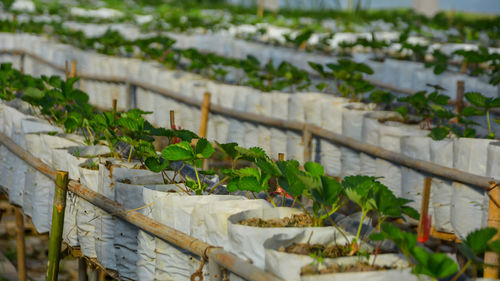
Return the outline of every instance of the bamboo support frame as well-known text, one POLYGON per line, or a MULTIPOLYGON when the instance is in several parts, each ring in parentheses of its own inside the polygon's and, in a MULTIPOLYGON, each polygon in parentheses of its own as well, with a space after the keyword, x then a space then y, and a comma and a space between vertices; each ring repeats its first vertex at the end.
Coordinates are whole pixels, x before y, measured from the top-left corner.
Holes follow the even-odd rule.
MULTIPOLYGON (((500 189, 495 185, 497 184, 492 183, 492 189, 490 193, 491 197, 489 202, 488 223, 488 227, 493 227, 499 231, 493 239, 500 239, 500 209, 494 202, 500 202, 500 189)), ((484 260, 486 264, 493 265, 497 267, 485 267, 484 272, 484 277, 487 278, 496 279, 500 278, 500 255, 492 252, 487 252, 485 255, 484 260)))
POLYGON ((86 281, 88 280, 87 273, 87 266, 86 262, 84 258, 78 258, 78 281, 86 281))
POLYGON ((18 277, 19 281, 26 281, 27 279, 26 263, 25 252, 25 235, 24 218, 22 213, 19 208, 15 206, 14 208, 16 224, 16 233, 17 255, 17 265, 18 277))
POLYGON ((461 81, 457 81, 457 90, 455 104, 455 110, 457 114, 460 114, 464 106, 464 103, 463 98, 464 100, 465 85, 463 80, 459 80, 461 81))
POLYGON ((52 212, 52 225, 50 235, 49 254, 49 258, 47 274, 47 281, 54 281, 58 280, 59 264, 61 251, 64 217, 66 202, 66 195, 68 187, 68 172, 61 171, 57 171, 54 198, 52 212))
POLYGON ((425 222, 427 222, 428 216, 429 205, 431 189, 432 179, 431 177, 426 177, 424 181, 424 185, 422 197, 422 202, 421 207, 420 218, 418 226, 417 236, 419 241, 425 241, 426 231, 426 227, 425 222))
POLYGON ((312 135, 309 129, 309 125, 307 123, 304 127, 303 132, 302 139, 304 147, 304 162, 312 161, 311 160, 311 149, 312 139, 312 135))
POLYGON ((208 118, 210 110, 210 104, 211 94, 207 92, 207 93, 204 94, 203 101, 201 107, 201 118, 199 132, 199 136, 205 138, 207 137, 208 118))

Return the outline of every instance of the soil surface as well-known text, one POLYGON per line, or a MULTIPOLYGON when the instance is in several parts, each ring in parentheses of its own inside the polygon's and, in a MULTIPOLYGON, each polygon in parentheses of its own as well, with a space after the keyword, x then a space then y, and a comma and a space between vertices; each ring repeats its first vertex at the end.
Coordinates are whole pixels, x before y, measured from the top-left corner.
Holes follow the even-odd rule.
POLYGON ((279 251, 293 254, 304 255, 308 255, 314 254, 321 257, 326 258, 335 258, 339 257, 346 256, 350 253, 350 245, 337 245, 327 246, 319 244, 313 244, 301 243, 299 244, 294 244, 285 248, 283 246, 279 248, 279 251))
POLYGON ((313 265, 308 265, 304 266, 301 270, 301 275, 315 275, 320 274, 343 273, 361 272, 378 271, 384 271, 390 269, 389 267, 373 266, 365 262, 360 262, 360 263, 344 265, 332 264, 322 268, 318 268, 317 266, 313 265))
POLYGON ((305 214, 295 214, 290 217, 283 218, 279 219, 278 218, 274 219, 270 219, 266 220, 258 218, 251 218, 240 221, 239 224, 248 226, 257 227, 264 227, 268 228, 279 227, 313 227, 313 222, 311 218, 305 214))

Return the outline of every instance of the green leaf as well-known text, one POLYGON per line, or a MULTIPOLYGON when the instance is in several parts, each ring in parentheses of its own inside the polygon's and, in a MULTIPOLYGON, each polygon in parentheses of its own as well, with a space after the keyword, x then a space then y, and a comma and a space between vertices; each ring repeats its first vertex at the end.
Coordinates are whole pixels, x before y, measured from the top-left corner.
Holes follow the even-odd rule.
POLYGON ((446 278, 456 273, 458 269, 457 264, 444 253, 430 253, 421 247, 415 247, 412 252, 417 264, 413 271, 414 273, 427 275, 433 278, 446 278))
POLYGON ((249 149, 238 146, 234 148, 236 149, 235 150, 241 154, 246 160, 253 161, 258 158, 268 158, 265 152, 262 148, 256 147, 249 148, 249 149))
POLYGON ((395 109, 395 111, 399 113, 403 118, 404 119, 406 119, 406 117, 408 113, 408 111, 409 111, 407 106, 401 106, 395 109))
POLYGON ((317 176, 323 176, 324 174, 324 168, 321 164, 314 162, 306 162, 304 166, 305 171, 306 171, 311 175, 316 177, 317 176))
POLYGON ((485 114, 485 112, 484 111, 471 106, 467 106, 469 107, 464 107, 461 112, 462 115, 466 117, 475 116, 480 116, 485 114))
POLYGON ((89 100, 89 96, 84 92, 78 89, 75 89, 70 92, 70 94, 69 99, 72 100, 76 101, 78 103, 83 104, 88 102, 89 100))
POLYGON ((304 173, 298 169, 299 165, 299 162, 294 160, 289 160, 285 161, 281 161, 275 162, 282 174, 278 179, 279 184, 284 190, 290 194, 295 197, 302 195, 302 194, 306 188, 305 184, 299 179, 299 175, 304 173))
POLYGON ((278 168, 274 162, 272 160, 263 158, 260 158, 256 159, 255 163, 259 168, 263 174, 267 174, 273 176, 280 176, 281 174, 280 170, 278 168))
POLYGON ((172 161, 180 161, 193 160, 194 156, 194 152, 191 147, 189 142, 184 142, 179 143, 170 145, 164 148, 162 152, 162 157, 167 160, 172 161))
POLYGON ((500 125, 500 119, 494 119, 494 122, 500 125))
POLYGON ((202 138, 200 139, 199 139, 196 145, 195 152, 196 150, 196 157, 200 159, 206 159, 210 157, 214 152, 215 151, 211 143, 209 143, 207 139, 203 138, 202 138))
POLYGON ((478 255, 483 253, 487 250, 488 242, 499 232, 494 228, 488 227, 486 228, 478 229, 468 234, 465 240, 463 240, 463 244, 467 246, 472 250, 474 254, 478 255))
POLYGON ((467 100, 476 107, 485 108, 487 107, 487 99, 481 93, 475 92, 469 92, 464 95, 467 100))
POLYGON ((26 97, 36 100, 42 99, 44 97, 44 93, 38 89, 37 88, 29 87, 30 88, 25 89, 23 93, 23 98, 26 97))
POLYGON ((448 135, 449 133, 449 129, 444 127, 437 127, 432 129, 430 134, 429 135, 432 139, 436 141, 445 139, 448 135))
POLYGON ((314 199, 319 203, 325 206, 331 206, 335 204, 339 201, 341 197, 344 193, 344 189, 342 185, 335 180, 326 176, 321 176, 321 185, 317 188, 311 189, 311 193, 314 199))
POLYGON ((235 148, 239 145, 236 143, 228 143, 222 144, 216 141, 216 143, 221 150, 228 155, 231 159, 235 159, 239 154, 239 153, 235 148))
POLYGON ((145 164, 147 168, 153 172, 158 173, 159 173, 163 170, 168 167, 169 163, 170 162, 163 160, 165 161, 160 162, 160 159, 159 159, 155 157, 150 157, 145 160, 145 164))

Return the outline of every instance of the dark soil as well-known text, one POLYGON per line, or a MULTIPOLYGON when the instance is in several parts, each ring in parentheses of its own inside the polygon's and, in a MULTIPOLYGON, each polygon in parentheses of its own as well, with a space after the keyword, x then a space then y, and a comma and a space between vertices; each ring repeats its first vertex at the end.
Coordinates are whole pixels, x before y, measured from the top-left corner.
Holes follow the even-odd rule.
POLYGON ((337 245, 327 246, 319 244, 313 244, 302 243, 298 244, 294 244, 285 248, 283 246, 279 248, 279 251, 293 254, 304 255, 316 254, 321 253, 322 258, 335 258, 345 256, 349 254, 351 250, 349 245, 337 245))
POLYGON ((311 218, 305 214, 296 214, 289 217, 284 218, 278 219, 279 218, 266 220, 258 218, 251 218, 240 221, 239 224, 244 225, 256 227, 263 227, 267 228, 278 227, 313 227, 313 222, 311 218))
POLYGON ((361 262, 355 264, 341 265, 335 264, 329 265, 325 268, 318 270, 317 266, 313 265, 308 265, 304 266, 301 270, 301 275, 312 275, 323 274, 340 273, 361 272, 380 271, 384 271, 390 269, 389 267, 376 266, 376 265, 372 267, 371 265, 365 262, 361 262))

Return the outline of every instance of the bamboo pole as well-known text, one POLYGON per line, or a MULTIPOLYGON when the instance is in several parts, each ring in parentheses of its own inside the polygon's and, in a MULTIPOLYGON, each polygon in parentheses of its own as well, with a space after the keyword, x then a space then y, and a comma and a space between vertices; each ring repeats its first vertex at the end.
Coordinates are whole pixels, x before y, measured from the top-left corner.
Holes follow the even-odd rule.
POLYGON ((98 281, 105 281, 106 277, 106 273, 105 271, 101 269, 100 271, 99 269, 98 277, 98 281))
POLYGON ((464 105, 464 100, 463 102, 464 96, 465 86, 463 80, 459 80, 461 81, 457 81, 457 89, 455 105, 455 110, 457 114, 460 114, 464 105))
POLYGON ((175 120, 175 112, 174 110, 170 110, 170 128, 172 129, 176 129, 175 120))
POLYGON ((86 262, 84 258, 78 258, 78 281, 86 281, 88 280, 87 273, 87 266, 86 262))
MULTIPOLYGON (((488 223, 488 227, 493 227, 499 231, 493 239, 500 239, 500 210, 495 202, 500 202, 500 190, 494 182, 491 185, 493 189, 490 192, 491 197, 489 202, 488 223)), ((485 267, 484 272, 484 278, 496 279, 500 278, 500 257, 498 254, 491 252, 486 252, 484 260, 485 264, 493 265, 496 267, 485 267)))
POLYGON ((418 233, 417 237, 419 242, 425 242, 428 240, 428 236, 430 229, 426 229, 428 221, 428 213, 430 197, 432 178, 430 177, 426 177, 424 183, 424 187, 422 197, 421 210, 420 214, 420 218, 418 226, 418 233))
POLYGON ((68 79, 69 77, 69 67, 67 59, 65 62, 65 66, 64 70, 65 74, 65 78, 68 79))
POLYGON ((72 59, 71 64, 69 75, 70 78, 75 77, 76 77, 77 73, 77 61, 72 59))
POLYGON ((208 117, 210 110, 210 104, 211 94, 207 92, 207 93, 204 94, 203 102, 201 108, 201 119, 199 131, 199 136, 205 138, 206 138, 207 134, 208 121, 208 117))
POLYGON ((47 281, 56 281, 58 278, 60 254, 61 250, 63 226, 64 222, 64 216, 66 201, 66 196, 68 185, 68 172, 61 171, 57 171, 52 214, 52 224, 49 245, 49 260, 47 274, 47 281))
POLYGON ((112 109, 115 111, 117 111, 117 99, 113 99, 112 102, 112 109))
POLYGON ((21 74, 24 74, 24 69, 25 59, 25 55, 23 52, 20 56, 20 70, 21 74))
POLYGON ((18 207, 14 207, 15 212, 16 228, 16 232, 17 254, 17 268, 19 281, 26 281, 27 279, 26 265, 25 252, 25 235, 24 218, 21 212, 18 207))

